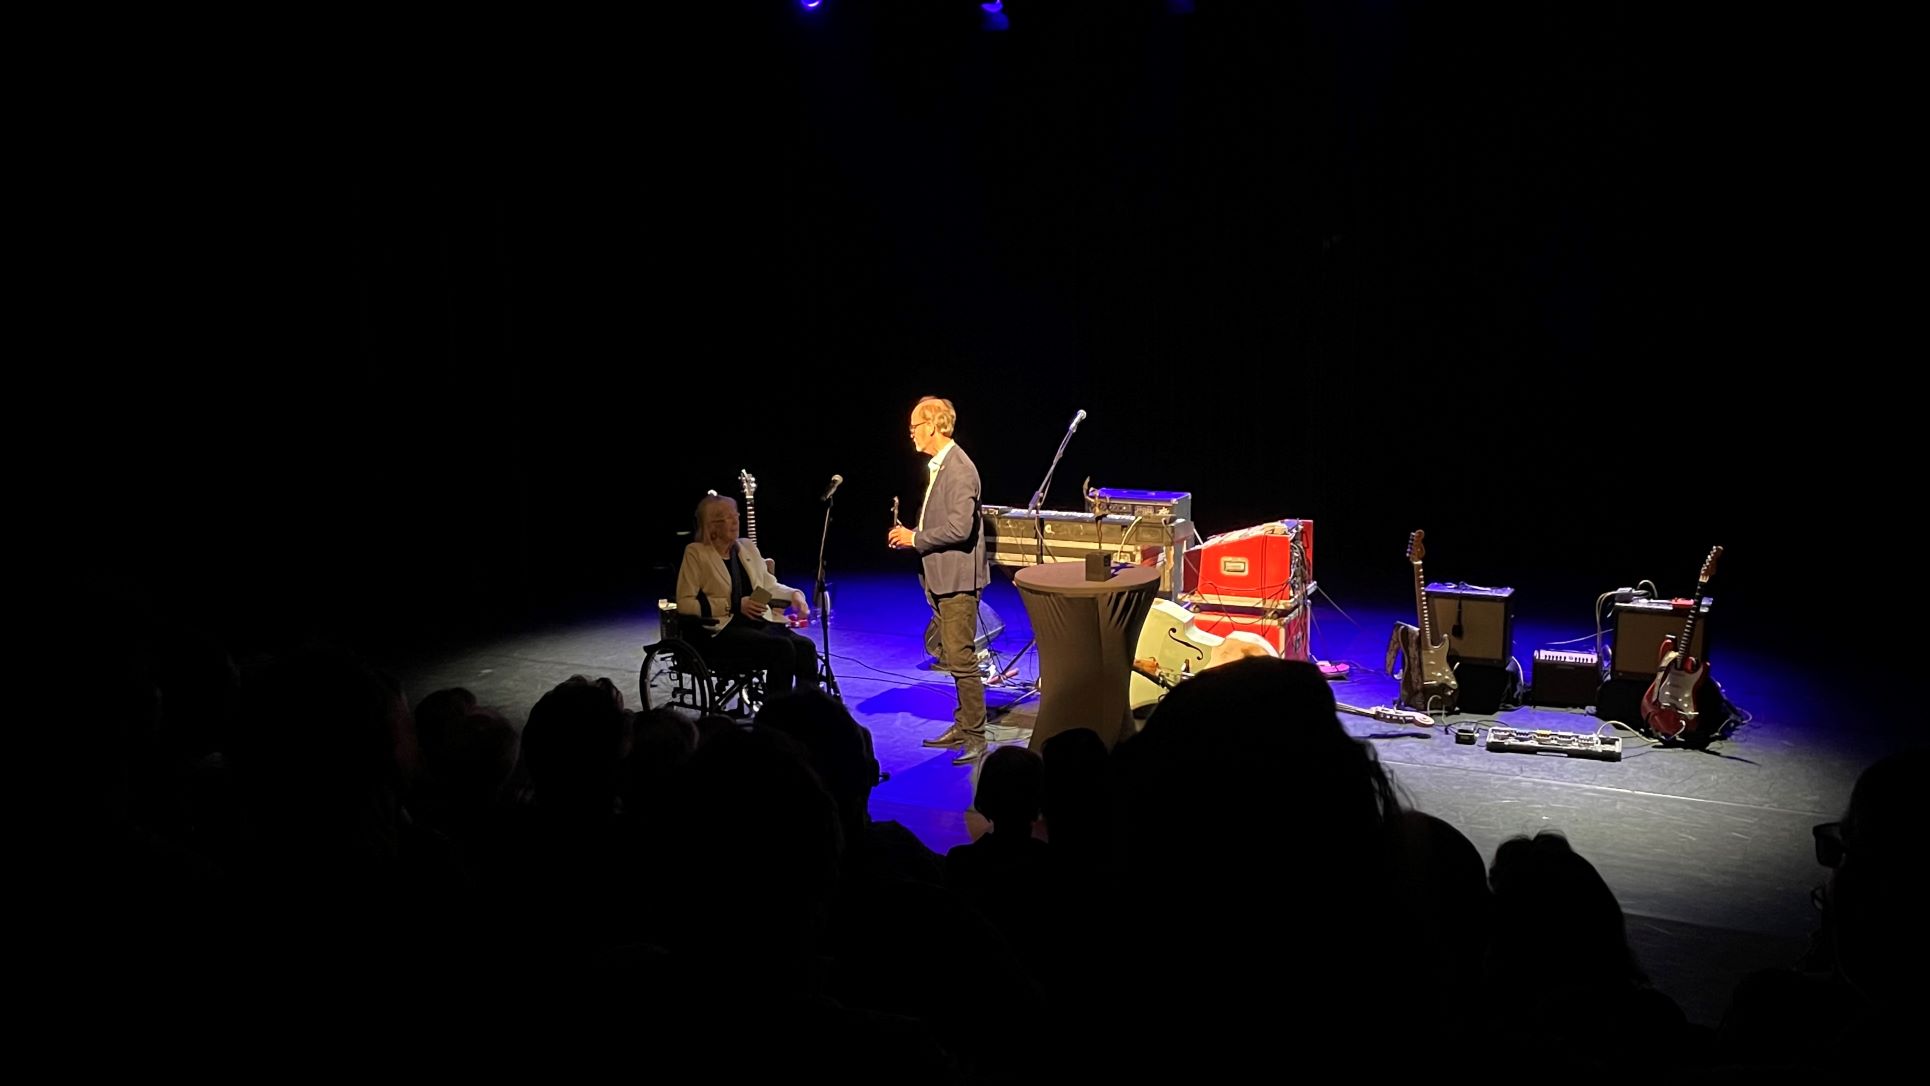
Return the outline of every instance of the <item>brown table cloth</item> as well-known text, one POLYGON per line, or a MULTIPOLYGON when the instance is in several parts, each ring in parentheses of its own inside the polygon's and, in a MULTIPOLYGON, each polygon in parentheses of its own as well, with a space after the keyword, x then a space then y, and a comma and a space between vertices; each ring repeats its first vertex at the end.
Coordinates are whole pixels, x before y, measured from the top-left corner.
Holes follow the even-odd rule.
POLYGON ((1138 636, 1159 587, 1160 571, 1157 567, 1130 567, 1101 582, 1086 581, 1084 563, 1055 563, 1025 567, 1013 579, 1030 617, 1039 652, 1040 706, 1029 746, 1036 751, 1055 733, 1079 727, 1091 727, 1110 748, 1133 732, 1129 701, 1131 667, 1138 636))

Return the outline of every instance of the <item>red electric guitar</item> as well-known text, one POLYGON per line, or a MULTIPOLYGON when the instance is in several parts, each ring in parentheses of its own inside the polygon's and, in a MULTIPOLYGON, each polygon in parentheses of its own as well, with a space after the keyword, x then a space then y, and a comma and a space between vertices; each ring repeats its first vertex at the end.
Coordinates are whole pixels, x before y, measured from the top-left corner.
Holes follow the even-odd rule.
POLYGON ((1655 678, 1642 697, 1640 708, 1644 725, 1653 735, 1665 739, 1686 739, 1695 735, 1699 727, 1696 694, 1707 673, 1707 661, 1697 659, 1689 654, 1702 599, 1724 548, 1715 545, 1702 565, 1680 636, 1663 638, 1659 651, 1659 669, 1655 678))

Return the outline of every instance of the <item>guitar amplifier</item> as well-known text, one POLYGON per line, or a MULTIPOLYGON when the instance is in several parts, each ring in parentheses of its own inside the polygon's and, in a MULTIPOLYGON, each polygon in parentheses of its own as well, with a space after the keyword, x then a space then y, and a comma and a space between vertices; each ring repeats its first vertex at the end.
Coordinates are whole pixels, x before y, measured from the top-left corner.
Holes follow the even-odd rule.
POLYGON ((1207 607, 1274 611, 1300 608, 1312 583, 1313 523, 1309 520, 1279 520, 1209 537, 1185 554, 1187 592, 1181 599, 1207 607))
POLYGON ((1200 611, 1193 616, 1193 623, 1202 631, 1224 637, 1236 631, 1246 631, 1260 636, 1285 658, 1306 661, 1311 659, 1310 646, 1311 608, 1303 604, 1289 612, 1264 614, 1214 611, 1200 611))
POLYGON ((1475 586, 1464 583, 1430 583, 1427 587, 1435 633, 1448 635, 1450 655, 1462 661, 1505 666, 1512 657, 1512 588, 1475 586))
MULTIPOLYGON (((1687 618, 1687 600, 1679 611, 1672 601, 1648 599, 1615 604, 1613 620, 1614 635, 1611 677, 1648 680, 1654 677, 1658 669, 1660 645, 1665 637, 1679 636, 1687 618)), ((1713 604, 1713 597, 1703 597, 1688 652, 1698 660, 1706 660, 1710 612, 1713 604)))
POLYGON ((1122 515, 1168 521, 1192 521, 1191 494, 1187 492, 1102 488, 1092 488, 1087 493, 1089 512, 1096 515, 1122 515))
POLYGON ((1534 651, 1529 694, 1532 704, 1539 706, 1581 708, 1594 704, 1602 681, 1601 660, 1592 652, 1577 652, 1543 649, 1534 651))

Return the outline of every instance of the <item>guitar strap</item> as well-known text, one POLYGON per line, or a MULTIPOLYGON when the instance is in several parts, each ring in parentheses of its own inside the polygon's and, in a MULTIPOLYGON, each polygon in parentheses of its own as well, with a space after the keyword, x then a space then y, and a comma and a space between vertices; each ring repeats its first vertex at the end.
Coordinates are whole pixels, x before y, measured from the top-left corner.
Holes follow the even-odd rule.
POLYGON ((1387 648, 1384 669, 1388 677, 1394 677, 1396 673, 1396 662, 1400 655, 1403 630, 1412 631, 1415 637, 1418 638, 1420 628, 1403 622, 1395 624, 1387 648))
POLYGON ((731 584, 730 615, 738 616, 742 599, 751 594, 753 588, 750 577, 742 559, 740 548, 734 544, 726 561, 731 584))

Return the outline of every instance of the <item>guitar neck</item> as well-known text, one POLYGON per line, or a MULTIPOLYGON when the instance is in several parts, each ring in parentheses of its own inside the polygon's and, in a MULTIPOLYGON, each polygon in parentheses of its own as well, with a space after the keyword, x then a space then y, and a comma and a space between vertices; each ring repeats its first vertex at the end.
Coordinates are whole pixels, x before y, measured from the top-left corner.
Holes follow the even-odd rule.
POLYGON ((1426 646, 1434 643, 1431 608, 1428 600, 1422 562, 1413 561, 1415 584, 1415 592, 1417 611, 1417 625, 1421 631, 1422 644, 1426 646))
POLYGON ((749 493, 745 493, 745 521, 747 536, 754 545, 758 545, 758 533, 754 501, 749 493))
POLYGON ((1675 644, 1676 657, 1673 666, 1679 669, 1683 667, 1688 658, 1702 598, 1706 589, 1707 581, 1698 581, 1681 633, 1675 644))

